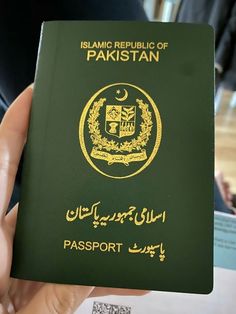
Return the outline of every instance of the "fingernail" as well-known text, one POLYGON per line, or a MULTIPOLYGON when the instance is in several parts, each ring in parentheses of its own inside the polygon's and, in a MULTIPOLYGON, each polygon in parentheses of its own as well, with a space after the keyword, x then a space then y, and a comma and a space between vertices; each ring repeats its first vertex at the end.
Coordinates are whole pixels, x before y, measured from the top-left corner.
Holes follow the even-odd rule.
POLYGON ((33 90, 34 86, 34 83, 32 83, 27 87, 33 90))

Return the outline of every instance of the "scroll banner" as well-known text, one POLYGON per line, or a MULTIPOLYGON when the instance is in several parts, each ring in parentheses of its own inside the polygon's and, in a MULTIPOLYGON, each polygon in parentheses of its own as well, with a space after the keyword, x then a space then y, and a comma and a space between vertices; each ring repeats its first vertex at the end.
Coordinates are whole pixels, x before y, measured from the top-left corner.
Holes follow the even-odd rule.
POLYGON ((108 162, 108 165, 110 165, 114 163, 122 163, 126 165, 127 166, 132 162, 142 161, 147 159, 146 150, 142 150, 142 152, 140 153, 134 153, 126 155, 116 154, 112 154, 102 151, 100 151, 95 148, 93 148, 91 154, 92 157, 96 159, 104 160, 108 162))

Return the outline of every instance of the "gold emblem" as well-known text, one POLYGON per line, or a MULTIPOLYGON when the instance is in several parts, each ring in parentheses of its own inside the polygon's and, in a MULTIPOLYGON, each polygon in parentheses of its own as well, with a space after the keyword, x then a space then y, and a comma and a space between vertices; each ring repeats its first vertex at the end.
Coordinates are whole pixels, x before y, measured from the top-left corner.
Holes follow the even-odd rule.
POLYGON ((135 132, 136 106, 123 106, 119 105, 117 106, 111 105, 107 105, 106 108, 106 120, 105 129, 108 134, 116 136, 119 138, 123 137, 127 137, 133 135, 135 132))
POLYGON ((83 154, 91 166, 100 173, 106 176, 118 179, 128 178, 139 173, 151 163, 157 153, 160 143, 162 129, 160 115, 158 110, 152 98, 142 89, 134 85, 127 83, 117 83, 106 86, 101 89, 89 100, 84 109, 81 118, 79 128, 79 138, 83 154), (118 94, 123 93, 123 96, 118 94))

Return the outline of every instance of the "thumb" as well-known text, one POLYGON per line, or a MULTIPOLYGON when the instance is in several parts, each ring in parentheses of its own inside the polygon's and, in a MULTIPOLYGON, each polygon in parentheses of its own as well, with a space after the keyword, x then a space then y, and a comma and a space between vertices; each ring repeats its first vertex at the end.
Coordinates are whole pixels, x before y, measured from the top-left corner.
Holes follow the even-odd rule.
POLYGON ((23 314, 71 314, 75 312, 75 311, 90 294, 93 291, 94 287, 84 286, 67 285, 51 284, 45 284, 26 306, 16 313, 23 314))

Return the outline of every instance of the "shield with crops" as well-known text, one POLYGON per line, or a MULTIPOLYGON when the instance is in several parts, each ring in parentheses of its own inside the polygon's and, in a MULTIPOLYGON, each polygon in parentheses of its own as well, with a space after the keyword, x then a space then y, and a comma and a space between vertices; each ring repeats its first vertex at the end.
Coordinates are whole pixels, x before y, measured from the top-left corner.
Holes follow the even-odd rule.
POLYGON ((115 136, 119 138, 130 136, 131 136, 135 133, 136 111, 136 107, 132 105, 127 106, 117 105, 108 105, 106 106, 105 127, 105 131, 109 134, 115 136))

